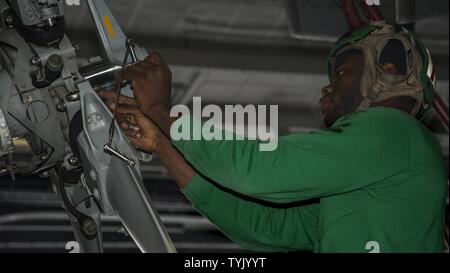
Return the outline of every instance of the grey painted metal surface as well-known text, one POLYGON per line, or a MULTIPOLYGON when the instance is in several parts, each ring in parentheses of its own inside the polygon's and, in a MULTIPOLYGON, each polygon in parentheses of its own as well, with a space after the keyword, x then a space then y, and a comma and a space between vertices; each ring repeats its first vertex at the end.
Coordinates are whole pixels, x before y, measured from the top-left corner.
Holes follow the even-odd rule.
MULTIPOLYGON (((12 152, 12 137, 25 137, 33 153, 33 159, 22 173, 41 173, 50 176, 55 193, 62 201, 62 206, 68 211, 75 236, 83 252, 103 252, 100 214, 118 216, 137 245, 142 252, 177 252, 159 216, 153 206, 143 183, 139 160, 150 160, 151 156, 137 152, 125 137, 115 122, 111 113, 97 95, 89 80, 80 74, 76 61, 77 57, 76 50, 66 35, 60 40, 57 47, 43 47, 29 42, 13 28, 1 28, 0 33, 0 42, 9 47, 0 47, 1 70, 0 97, 0 156, 12 152), (32 77, 46 77, 44 67, 51 58, 61 60, 63 64, 59 76, 44 86, 38 86, 32 77), (81 113, 81 132, 75 140, 75 148, 69 144, 70 134, 77 113, 81 113), (81 166, 82 172, 79 178, 66 179, 69 172, 77 171, 81 166), (109 143, 109 129, 111 124, 115 124, 114 137, 109 143), (127 164, 119 158, 126 158, 135 164, 127 164), (106 143, 110 148, 110 153, 105 152, 106 143), (76 155, 80 156, 78 161, 76 155)), ((97 27, 106 62, 112 64, 122 63, 125 53, 125 35, 104 1, 87 1, 97 27)), ((146 51, 136 46, 131 61, 126 64, 131 64, 146 57, 146 51)), ((44 6, 54 10, 58 8, 60 1, 45 1, 44 6)), ((32 1, 21 1, 27 4, 15 7, 29 9, 33 5, 32 1)), ((34 25, 37 23, 24 20, 25 25, 34 25)), ((50 17, 58 17, 63 14, 53 13, 50 17)), ((39 11, 44 13, 49 11, 44 8, 39 11)), ((132 94, 131 88, 127 88, 128 94, 132 94)))
POLYGON ((135 166, 131 167, 118 158, 105 154, 103 149, 108 140, 109 128, 112 119, 112 115, 88 83, 81 83, 79 87, 81 98, 81 106, 83 114, 84 129, 78 140, 80 148, 81 158, 84 168, 84 175, 90 192, 98 192, 98 199, 101 205, 100 209, 108 215, 119 215, 128 231, 143 252, 174 252, 175 250, 156 212, 151 204, 150 199, 143 185, 138 154, 121 132, 117 123, 115 129, 114 149, 137 162, 135 166))
POLYGON ((6 119, 0 107, 0 157, 11 153, 14 151, 14 147, 11 135, 8 127, 7 126, 6 119))
POLYGON ((60 17, 64 15, 65 8, 65 2, 62 0, 41 0, 37 1, 21 0, 13 0, 9 1, 12 7, 24 25, 28 26, 44 24, 51 24, 53 18, 54 19, 60 17))

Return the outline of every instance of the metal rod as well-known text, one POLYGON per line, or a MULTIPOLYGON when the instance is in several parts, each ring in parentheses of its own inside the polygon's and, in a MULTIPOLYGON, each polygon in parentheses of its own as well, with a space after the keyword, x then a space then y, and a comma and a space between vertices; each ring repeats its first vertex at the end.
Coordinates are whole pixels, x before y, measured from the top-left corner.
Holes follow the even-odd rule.
POLYGON ((121 160, 127 163, 130 167, 134 167, 136 163, 135 162, 134 160, 128 158, 117 151, 111 147, 108 144, 104 146, 104 152, 121 160))
POLYGON ((86 80, 90 80, 88 81, 94 80, 97 78, 107 75, 111 75, 114 76, 114 73, 118 72, 122 70, 122 67, 120 66, 113 66, 111 67, 106 67, 103 69, 98 71, 94 71, 91 73, 83 77, 85 81, 86 80))
POLYGON ((138 59, 136 53, 134 49, 135 45, 133 40, 131 39, 127 39, 126 43, 126 47, 127 46, 131 56, 132 60, 134 64, 138 62, 138 59))

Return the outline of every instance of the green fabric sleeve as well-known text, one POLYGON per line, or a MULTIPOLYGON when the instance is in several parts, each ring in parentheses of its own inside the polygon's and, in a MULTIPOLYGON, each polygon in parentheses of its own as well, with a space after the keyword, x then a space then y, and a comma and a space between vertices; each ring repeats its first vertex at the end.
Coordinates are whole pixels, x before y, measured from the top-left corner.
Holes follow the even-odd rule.
MULTIPOLYGON (((367 111, 351 114, 342 118, 330 129, 306 134, 294 134, 279 138, 278 147, 274 152, 263 152, 259 150, 261 142, 249 140, 224 140, 200 141, 186 140, 172 141, 173 144, 199 172, 229 189, 257 199, 278 203, 287 203, 325 197, 345 193, 364 188, 387 186, 388 178, 398 175, 405 171, 409 165, 410 144, 408 123, 400 120, 410 118, 406 115, 399 114, 397 110, 385 110, 385 108, 371 108, 367 111)), ((191 134, 202 129, 198 122, 197 127, 193 126, 191 134)), ((189 119, 193 117, 182 117, 189 119)))
POLYGON ((255 251, 268 252, 277 252, 307 250, 313 250, 314 242, 317 236, 317 230, 318 220, 317 213, 318 205, 314 204, 300 207, 286 208, 274 208, 262 205, 258 203, 244 200, 231 194, 221 190, 201 176, 197 174, 185 189, 181 190, 192 203, 196 209, 213 223, 226 235, 232 240, 246 249, 255 251))

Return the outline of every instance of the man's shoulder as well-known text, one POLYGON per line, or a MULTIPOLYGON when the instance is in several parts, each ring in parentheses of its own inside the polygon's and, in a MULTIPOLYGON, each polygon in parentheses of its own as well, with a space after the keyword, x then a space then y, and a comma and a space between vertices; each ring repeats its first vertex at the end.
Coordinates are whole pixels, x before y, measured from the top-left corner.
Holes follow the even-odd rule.
POLYGON ((340 127, 344 126, 344 127, 348 126, 364 128, 370 131, 378 131, 386 133, 389 132, 401 132, 408 133, 410 128, 420 126, 420 122, 410 115, 400 110, 392 108, 382 107, 371 107, 364 111, 349 114, 338 120, 334 126, 340 127))
POLYGON ((422 147, 426 149, 440 150, 440 145, 435 135, 418 120, 412 116, 398 109, 382 107, 374 107, 362 112, 353 113, 341 119, 335 124, 336 128, 346 129, 347 134, 358 135, 363 136, 363 135, 372 137, 372 140, 376 140, 382 142, 388 142, 392 144, 399 145, 408 143, 417 147, 422 147))

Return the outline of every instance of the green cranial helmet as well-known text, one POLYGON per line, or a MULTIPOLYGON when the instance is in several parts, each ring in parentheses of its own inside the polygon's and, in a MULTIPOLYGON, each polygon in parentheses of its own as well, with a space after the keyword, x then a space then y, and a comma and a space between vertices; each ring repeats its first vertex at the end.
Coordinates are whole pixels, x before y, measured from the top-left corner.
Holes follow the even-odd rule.
POLYGON ((364 66, 361 81, 360 89, 364 99, 357 111, 362 111, 370 107, 373 103, 389 99, 395 97, 407 96, 413 98, 416 102, 415 106, 411 114, 422 119, 432 106, 435 94, 435 74, 432 60, 428 50, 414 33, 402 28, 402 31, 396 31, 394 27, 384 22, 376 22, 365 26, 354 31, 344 36, 337 41, 330 55, 328 62, 328 72, 330 80, 332 79, 332 72, 337 56, 348 50, 355 49, 359 50, 364 55, 364 66), (393 42, 400 45, 404 63, 402 73, 392 74, 385 73, 381 64, 382 54, 387 46, 393 42))

